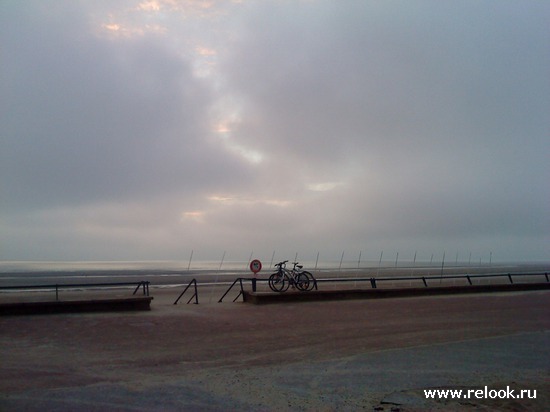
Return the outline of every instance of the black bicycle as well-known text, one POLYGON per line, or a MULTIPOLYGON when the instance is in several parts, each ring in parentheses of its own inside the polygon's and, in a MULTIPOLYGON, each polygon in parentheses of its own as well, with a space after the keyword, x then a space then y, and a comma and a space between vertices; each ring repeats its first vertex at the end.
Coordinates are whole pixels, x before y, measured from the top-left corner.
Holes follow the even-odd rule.
POLYGON ((288 260, 275 264, 277 271, 270 276, 268 280, 269 287, 275 292, 285 292, 292 286, 301 291, 307 291, 310 286, 310 281, 307 275, 301 272, 286 269, 286 264, 288 260))

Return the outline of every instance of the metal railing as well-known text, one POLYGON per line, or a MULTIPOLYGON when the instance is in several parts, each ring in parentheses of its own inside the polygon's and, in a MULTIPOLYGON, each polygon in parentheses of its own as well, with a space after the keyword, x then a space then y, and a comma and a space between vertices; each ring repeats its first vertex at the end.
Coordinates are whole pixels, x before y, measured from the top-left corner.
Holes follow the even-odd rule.
POLYGON ((240 289, 239 293, 236 298, 232 301, 235 302, 244 292, 243 283, 243 279, 245 281, 251 281, 253 286, 252 287, 253 291, 255 291, 255 286, 257 279, 255 278, 237 278, 226 291, 220 299, 219 299, 218 303, 221 303, 225 297, 236 284, 239 281, 240 289))
POLYGON ((174 305, 176 305, 180 299, 185 293, 189 288, 192 285, 194 285, 194 293, 188 301, 187 304, 189 304, 194 297, 196 299, 195 300, 194 304, 198 304, 198 294, 197 283, 196 279, 192 279, 179 296, 174 303, 174 305))
POLYGON ((35 285, 13 286, 1 286, 0 290, 10 290, 14 291, 21 290, 55 290, 56 301, 59 301, 59 289, 91 288, 112 288, 138 285, 133 292, 134 296, 140 288, 142 288, 144 296, 149 296, 149 289, 150 281, 140 281, 138 282, 122 282, 77 284, 55 284, 35 285))
MULTIPOLYGON (((488 274, 467 274, 457 275, 435 276, 397 277, 369 277, 347 278, 328 278, 314 279, 316 290, 318 283, 335 283, 358 282, 366 282, 370 283, 371 288, 376 289, 379 282, 401 282, 405 281, 409 282, 422 280, 424 287, 429 287, 428 282, 437 281, 441 282, 444 280, 459 279, 463 279, 467 280, 469 285, 473 285, 472 279, 479 278, 508 278, 509 283, 513 285, 515 277, 530 277, 545 276, 546 282, 550 282, 548 272, 539 272, 535 273, 522 273, 488 274)), ((243 281, 248 281, 252 283, 252 291, 256 292, 256 282, 268 282, 268 279, 246 278, 237 278, 218 301, 220 304, 237 283, 239 283, 240 289, 238 294, 233 301, 234 303, 244 292, 243 281)))
POLYGON ((541 273, 520 273, 490 274, 464 274, 460 275, 430 276, 402 277, 381 277, 359 278, 339 278, 317 279, 316 283, 329 282, 333 283, 346 282, 370 282, 372 288, 377 288, 377 282, 393 282, 422 280, 425 287, 428 287, 428 281, 436 280, 441 283, 443 280, 460 279, 466 279, 470 285, 473 285, 472 279, 477 278, 508 278, 509 283, 514 284, 513 277, 522 277, 545 276, 546 282, 550 282, 548 272, 541 273))

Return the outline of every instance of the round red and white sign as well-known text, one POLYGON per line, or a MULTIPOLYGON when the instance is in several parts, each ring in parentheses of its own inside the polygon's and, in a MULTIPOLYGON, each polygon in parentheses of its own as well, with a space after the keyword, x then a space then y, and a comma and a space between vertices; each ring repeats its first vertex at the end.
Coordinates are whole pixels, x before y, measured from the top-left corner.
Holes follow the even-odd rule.
POLYGON ((261 261, 257 259, 255 259, 250 262, 250 270, 255 274, 262 270, 262 266, 261 261))

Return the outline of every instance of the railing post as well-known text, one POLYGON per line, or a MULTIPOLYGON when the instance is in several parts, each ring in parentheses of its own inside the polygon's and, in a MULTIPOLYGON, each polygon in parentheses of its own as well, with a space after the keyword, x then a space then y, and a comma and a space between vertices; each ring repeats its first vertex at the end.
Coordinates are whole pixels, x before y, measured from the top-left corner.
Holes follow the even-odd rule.
POLYGON ((426 280, 424 276, 422 278, 425 288, 426 287, 428 286, 426 280))
POLYGON ((371 287, 374 289, 375 288, 377 288, 376 281, 376 279, 374 278, 370 278, 371 287))
POLYGON ((470 285, 472 285, 472 283, 471 279, 469 275, 466 276, 466 277, 470 285))
POLYGON ((58 295, 58 286, 56 283, 55 287, 56 293, 56 301, 57 301, 59 300, 58 295))
POLYGON ((189 304, 194 297, 195 299, 195 304, 198 304, 198 295, 197 284, 196 279, 192 279, 179 296, 174 303, 174 305, 176 305, 180 299, 185 293, 192 284, 194 285, 194 293, 188 301, 187 304, 189 304))
POLYGON ((545 272, 546 281, 549 282, 549 279, 548 274, 549 273, 545 272))
POLYGON ((513 284, 512 276, 509 272, 508 277, 509 279, 511 284, 513 284))
POLYGON ((242 281, 241 278, 237 278, 232 284, 226 291, 223 296, 219 299, 218 303, 220 303, 224 300, 223 299, 229 292, 234 286, 237 282, 237 281, 241 281, 241 285, 242 285, 242 281))
POLYGON ((240 287, 240 291, 236 298, 232 301, 235 302, 242 294, 243 296, 243 300, 244 298, 244 291, 242 281, 244 279, 240 278, 239 277, 240 287))
MULTIPOLYGON (((195 304, 199 304, 198 299, 198 294, 197 283, 196 279, 193 279, 194 284, 195 298, 195 304)), ((189 304, 189 301, 188 302, 189 304)))

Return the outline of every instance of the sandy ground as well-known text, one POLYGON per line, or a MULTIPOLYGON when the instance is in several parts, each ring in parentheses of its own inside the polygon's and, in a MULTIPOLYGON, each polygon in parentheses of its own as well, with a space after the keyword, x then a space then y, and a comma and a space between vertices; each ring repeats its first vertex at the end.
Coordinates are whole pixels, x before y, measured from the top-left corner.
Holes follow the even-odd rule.
POLYGON ((203 293, 199 305, 181 303, 172 305, 180 290, 151 289, 154 299, 151 312, 92 314, 71 314, 1 317, 0 322, 0 411, 7 411, 106 411, 178 410, 203 411, 247 410, 256 411, 302 410, 321 411, 357 411, 491 410, 518 411, 545 410, 550 403, 550 292, 538 292, 439 297, 299 303, 256 306, 238 302, 216 303, 219 293, 203 293), (422 392, 426 388, 479 389, 485 386, 494 389, 536 389, 537 399, 498 399, 426 400, 422 392))

